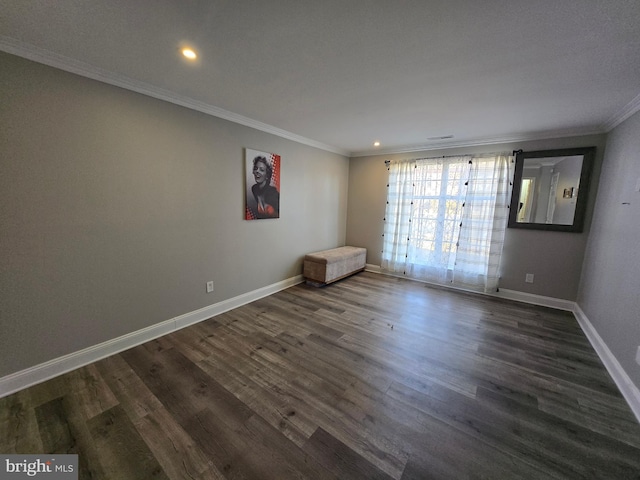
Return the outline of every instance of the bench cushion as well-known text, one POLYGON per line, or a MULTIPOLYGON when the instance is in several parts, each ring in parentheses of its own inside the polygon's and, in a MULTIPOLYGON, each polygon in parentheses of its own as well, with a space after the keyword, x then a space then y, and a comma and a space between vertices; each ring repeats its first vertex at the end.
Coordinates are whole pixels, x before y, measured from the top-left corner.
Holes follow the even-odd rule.
POLYGON ((345 277, 364 269, 366 262, 366 248, 346 246, 312 253, 306 255, 304 261, 304 269, 303 273, 304 277, 310 280, 322 283, 329 283, 345 277))

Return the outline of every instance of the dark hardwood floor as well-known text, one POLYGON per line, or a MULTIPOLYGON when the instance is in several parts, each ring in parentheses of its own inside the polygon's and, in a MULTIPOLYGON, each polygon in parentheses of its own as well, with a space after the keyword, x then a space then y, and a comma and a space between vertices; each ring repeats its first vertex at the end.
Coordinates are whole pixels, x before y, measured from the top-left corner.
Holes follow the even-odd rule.
POLYGON ((122 479, 168 478, 173 479, 428 479, 432 478, 543 479, 640 478, 640 427, 571 313, 429 287, 421 283, 363 272, 322 289, 302 284, 72 372, 0 400, 0 453, 78 453, 81 478, 122 479))

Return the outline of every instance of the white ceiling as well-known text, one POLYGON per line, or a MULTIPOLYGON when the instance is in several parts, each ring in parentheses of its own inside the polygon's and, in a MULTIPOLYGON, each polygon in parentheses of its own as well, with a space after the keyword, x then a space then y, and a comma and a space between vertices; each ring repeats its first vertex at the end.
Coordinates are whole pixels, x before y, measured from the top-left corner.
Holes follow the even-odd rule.
POLYGON ((640 108, 640 0, 116 0, 0 0, 0 49, 115 84, 326 149, 351 155, 379 152, 420 150, 442 146, 481 144, 606 131, 640 108), (200 53, 197 64, 189 64, 178 56, 179 45, 190 44, 200 53), (449 134, 453 139, 428 140, 449 134), (383 143, 378 149, 372 147, 375 139, 383 143))

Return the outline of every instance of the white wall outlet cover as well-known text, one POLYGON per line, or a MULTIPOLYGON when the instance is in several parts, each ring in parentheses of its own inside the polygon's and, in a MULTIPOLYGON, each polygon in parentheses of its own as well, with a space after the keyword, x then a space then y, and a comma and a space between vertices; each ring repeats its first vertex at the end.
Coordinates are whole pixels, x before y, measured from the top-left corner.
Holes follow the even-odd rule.
POLYGON ((528 283, 533 283, 534 281, 534 274, 527 273, 525 277, 525 282, 528 283))
POLYGON ((638 364, 640 365, 640 346, 637 347, 636 357, 635 359, 638 364))
POLYGON ((206 289, 207 293, 209 293, 213 292, 214 288, 214 286, 213 281, 208 281, 206 284, 206 289))

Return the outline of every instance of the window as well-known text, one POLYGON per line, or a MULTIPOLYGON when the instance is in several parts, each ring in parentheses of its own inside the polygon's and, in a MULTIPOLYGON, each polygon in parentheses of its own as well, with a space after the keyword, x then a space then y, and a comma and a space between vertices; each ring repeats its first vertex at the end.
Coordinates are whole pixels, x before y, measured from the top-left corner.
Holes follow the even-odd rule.
POLYGON ((389 163, 389 187, 385 221, 382 269, 441 284, 453 284, 460 287, 484 290, 496 289, 499 264, 507 218, 513 160, 504 153, 483 156, 442 157, 393 162, 389 163))

